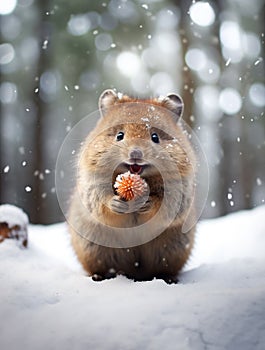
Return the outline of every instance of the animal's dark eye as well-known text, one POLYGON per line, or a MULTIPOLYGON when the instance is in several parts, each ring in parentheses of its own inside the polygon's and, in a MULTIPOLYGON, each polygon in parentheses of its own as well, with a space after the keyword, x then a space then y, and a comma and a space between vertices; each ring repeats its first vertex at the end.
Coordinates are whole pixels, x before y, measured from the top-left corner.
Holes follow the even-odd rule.
POLYGON ((159 135, 158 137, 157 133, 152 133, 151 138, 154 143, 159 143, 159 135))
POLYGON ((119 141, 123 140, 124 136, 124 133, 123 132, 119 132, 116 137, 116 140, 119 141))

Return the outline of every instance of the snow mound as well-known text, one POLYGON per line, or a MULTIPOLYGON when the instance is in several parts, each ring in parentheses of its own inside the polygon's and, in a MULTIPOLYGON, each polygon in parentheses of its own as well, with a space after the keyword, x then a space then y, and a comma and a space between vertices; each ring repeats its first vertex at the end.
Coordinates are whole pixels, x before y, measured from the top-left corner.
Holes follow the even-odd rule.
POLYGON ((265 224, 265 205, 250 211, 244 211, 221 218, 201 222, 198 226, 197 239, 192 258, 180 276, 180 284, 168 285, 161 280, 136 283, 121 276, 115 279, 99 282, 95 282, 88 278, 76 258, 71 247, 66 225, 29 226, 29 250, 20 250, 14 245, 12 240, 6 240, 0 246, 0 298, 1 302, 0 311, 1 326, 0 331, 0 348, 4 350, 15 350, 19 349, 36 350, 52 349, 79 350, 95 349, 104 350, 120 349, 125 350, 141 349, 154 350, 200 350, 204 349, 215 350, 263 350, 265 342, 265 224))
POLYGON ((196 236, 195 247, 190 261, 187 267, 196 267, 202 264, 209 263, 220 263, 229 261, 233 259, 242 258, 265 259, 265 206, 260 206, 253 210, 248 210, 237 212, 233 214, 215 219, 205 220, 198 223, 198 232, 196 236))
POLYGON ((7 224, 9 228, 11 228, 17 225, 21 227, 26 227, 29 221, 26 213, 22 211, 23 210, 15 206, 7 204, 2 204, 4 205, 0 205, 0 223, 5 223, 7 224))

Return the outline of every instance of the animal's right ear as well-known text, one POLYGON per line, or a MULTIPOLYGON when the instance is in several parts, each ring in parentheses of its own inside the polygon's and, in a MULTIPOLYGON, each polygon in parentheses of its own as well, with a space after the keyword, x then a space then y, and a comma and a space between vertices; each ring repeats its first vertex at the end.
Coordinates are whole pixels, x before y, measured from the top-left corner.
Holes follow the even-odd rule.
POLYGON ((104 116, 107 111, 108 108, 115 104, 115 103, 118 99, 118 97, 114 90, 108 89, 101 94, 101 95, 99 99, 99 107, 101 114, 101 116, 104 116))

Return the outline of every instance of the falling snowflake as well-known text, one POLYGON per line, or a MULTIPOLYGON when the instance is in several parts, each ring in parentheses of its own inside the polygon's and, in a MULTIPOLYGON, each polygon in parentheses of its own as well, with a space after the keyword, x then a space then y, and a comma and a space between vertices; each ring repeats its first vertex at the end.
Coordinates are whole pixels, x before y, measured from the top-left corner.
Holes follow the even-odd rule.
POLYGON ((260 178, 257 178, 256 181, 257 185, 260 186, 262 185, 262 182, 260 178))
POLYGON ((8 173, 10 169, 10 166, 8 165, 4 167, 3 171, 4 173, 8 173))

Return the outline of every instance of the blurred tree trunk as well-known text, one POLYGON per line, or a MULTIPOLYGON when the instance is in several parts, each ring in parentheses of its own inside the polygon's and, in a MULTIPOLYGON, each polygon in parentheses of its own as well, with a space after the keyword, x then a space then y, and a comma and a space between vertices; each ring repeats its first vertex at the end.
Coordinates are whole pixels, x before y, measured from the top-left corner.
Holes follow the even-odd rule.
POLYGON ((45 114, 47 113, 47 105, 41 97, 41 92, 42 94, 40 83, 41 76, 50 66, 50 59, 51 55, 49 51, 51 31, 48 14, 50 10, 50 1, 37 1, 37 11, 40 15, 38 27, 37 29, 39 41, 39 58, 37 64, 37 75, 36 79, 38 82, 38 92, 32 91, 32 98, 37 107, 36 114, 35 135, 34 139, 35 147, 35 159, 33 160, 35 172, 34 197, 34 211, 32 212, 31 221, 34 223, 39 223, 48 221, 43 212, 43 200, 42 195, 44 191, 44 186, 43 182, 44 178, 44 154, 45 148, 44 146, 46 141, 44 137, 45 114))
POLYGON ((182 47, 183 71, 183 85, 182 90, 183 88, 182 94, 184 102, 184 118, 186 123, 193 127, 194 125, 194 99, 193 95, 194 89, 194 77, 190 69, 187 69, 185 62, 185 55, 189 46, 190 39, 188 30, 187 29, 187 14, 190 4, 186 1, 182 0, 180 1, 176 1, 177 7, 178 5, 181 11, 180 34, 181 41, 182 47))
MULTIPOLYGON (((251 83, 250 72, 244 57, 238 62, 223 68, 223 84, 222 88, 231 87, 238 91, 242 99, 242 107, 240 112, 235 116, 224 115, 222 122, 222 128, 219 129, 219 138, 223 148, 224 156, 220 165, 221 180, 220 183, 222 195, 220 199, 222 205, 220 214, 223 215, 235 211, 252 207, 251 196, 257 173, 258 157, 253 157, 257 151, 253 145, 249 141, 249 133, 252 128, 246 102, 247 91, 251 83)), ((222 19, 223 21, 231 19, 229 14, 233 13, 233 21, 238 23, 243 30, 248 30, 248 24, 244 19, 238 10, 236 4, 229 0, 223 2, 219 0, 218 3, 222 11, 226 10, 222 19), (247 28, 243 28, 245 23, 247 28)), ((258 27, 259 23, 257 20, 255 32, 259 32, 258 27)))
MULTIPOLYGON (((218 39, 219 35, 220 24, 217 19, 211 30, 203 30, 192 23, 189 13, 189 8, 193 2, 182 0, 174 2, 181 8, 181 29, 183 53, 183 60, 185 65, 183 68, 184 83, 183 88, 186 113, 186 122, 193 127, 202 144, 205 153, 209 163, 210 186, 210 190, 204 215, 206 216, 215 216, 223 211, 223 204, 221 198, 222 189, 218 185, 220 178, 220 167, 212 162, 213 154, 218 146, 220 135, 219 131, 214 120, 211 122, 211 116, 206 115, 207 111, 203 110, 196 104, 194 92, 200 87, 207 84, 200 79, 196 73, 186 66, 185 61, 185 56, 189 48, 193 47, 197 47, 206 52, 208 47, 219 52, 219 62, 222 58, 220 44, 218 39), (214 198, 216 205, 213 209, 210 204, 214 198)), ((217 14, 221 12, 220 2, 218 0, 214 5, 217 14)), ((204 168, 201 173, 199 181, 204 181, 204 168)))

